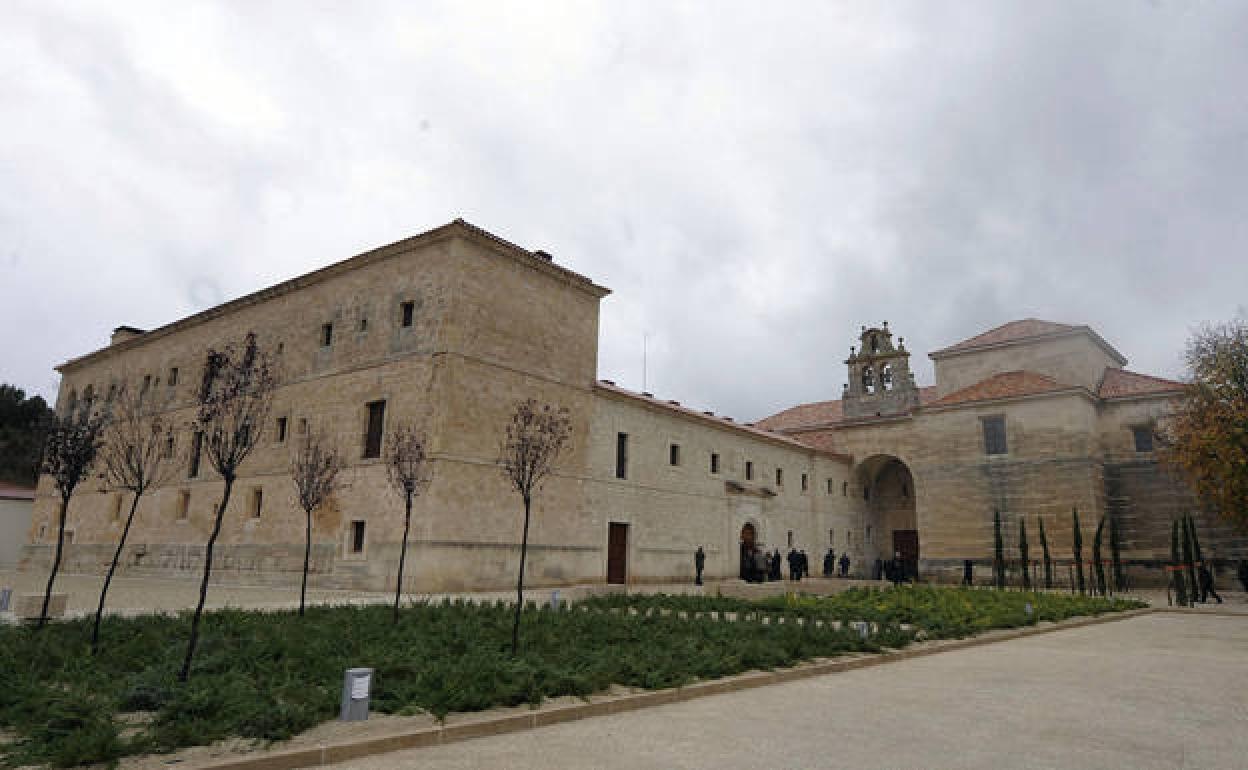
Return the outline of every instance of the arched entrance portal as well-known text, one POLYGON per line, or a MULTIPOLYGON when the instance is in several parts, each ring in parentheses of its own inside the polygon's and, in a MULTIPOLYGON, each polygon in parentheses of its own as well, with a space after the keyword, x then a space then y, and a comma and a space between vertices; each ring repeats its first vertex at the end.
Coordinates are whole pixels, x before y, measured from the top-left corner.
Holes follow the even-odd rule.
POLYGON ((864 555, 867 565, 873 572, 876 559, 887 565, 898 553, 903 564, 903 578, 917 578, 920 553, 920 545, 915 502, 916 493, 913 476, 904 462, 892 455, 878 455, 867 459, 859 467, 859 482, 863 491, 865 507, 863 524, 864 555))
POLYGON ((753 523, 747 522, 742 528, 740 535, 739 577, 743 580, 749 580, 751 576, 753 567, 753 554, 756 543, 756 532, 753 523))

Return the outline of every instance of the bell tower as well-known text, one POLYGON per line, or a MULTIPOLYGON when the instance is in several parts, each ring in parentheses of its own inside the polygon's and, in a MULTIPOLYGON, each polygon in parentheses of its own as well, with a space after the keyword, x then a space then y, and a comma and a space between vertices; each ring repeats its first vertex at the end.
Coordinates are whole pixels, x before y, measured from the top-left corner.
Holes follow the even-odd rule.
POLYGON ((898 344, 894 347, 888 321, 884 321, 881 327, 861 327, 859 348, 851 346, 849 356, 845 363, 848 368, 848 380, 842 392, 842 407, 845 418, 857 418, 905 414, 919 406, 919 394, 909 364, 909 353, 904 346, 904 338, 898 338, 898 344))

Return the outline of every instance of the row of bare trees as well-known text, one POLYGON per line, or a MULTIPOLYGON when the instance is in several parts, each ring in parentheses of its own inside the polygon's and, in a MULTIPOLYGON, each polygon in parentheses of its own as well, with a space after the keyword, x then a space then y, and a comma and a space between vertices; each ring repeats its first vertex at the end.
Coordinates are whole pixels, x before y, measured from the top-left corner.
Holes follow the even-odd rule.
MULTIPOLYGON (((51 478, 60 497, 57 544, 38 625, 42 629, 63 553, 67 509, 74 491, 95 472, 109 488, 131 493, 130 507, 100 593, 92 629, 91 652, 98 651, 101 621, 108 593, 144 493, 169 481, 182 456, 172 421, 142 392, 130 391, 123 385, 102 408, 86 400, 66 414, 52 416, 46 425, 39 470, 51 478)), ((254 451, 269 415, 278 380, 275 362, 250 333, 241 346, 210 350, 206 356, 191 427, 197 437, 195 451, 203 454, 224 483, 205 550, 203 572, 180 679, 188 680, 211 576, 214 549, 241 466, 254 451)), ((570 440, 571 426, 568 412, 528 399, 517 404, 500 447, 498 464, 523 501, 524 511, 516 609, 511 642, 513 654, 517 653, 532 500, 570 440)), ((305 613, 314 516, 347 484, 345 455, 322 433, 307 430, 289 461, 298 504, 305 514, 305 545, 298 614, 305 613)), ((427 441, 416 425, 407 422, 398 424, 387 436, 385 458, 388 480, 405 501, 404 525, 395 590, 393 620, 398 621, 413 502, 431 480, 427 441)))

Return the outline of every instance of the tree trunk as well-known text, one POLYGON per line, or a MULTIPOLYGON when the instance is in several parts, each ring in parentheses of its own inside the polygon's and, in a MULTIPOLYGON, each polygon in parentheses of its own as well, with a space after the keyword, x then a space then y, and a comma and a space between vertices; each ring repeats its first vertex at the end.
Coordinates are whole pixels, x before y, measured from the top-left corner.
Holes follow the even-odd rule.
POLYGON ((530 519, 531 499, 526 496, 524 500, 525 512, 522 540, 520 567, 517 585, 517 600, 514 618, 512 636, 512 657, 518 655, 519 629, 523 604, 523 588, 527 550, 527 541, 530 519))
POLYGON ((299 616, 303 618, 305 611, 306 591, 309 567, 311 539, 311 510, 305 511, 306 520, 305 533, 305 557, 303 565, 299 610, 299 616))
POLYGON ((93 655, 98 651, 98 644, 101 621, 107 593, 124 548, 138 505, 141 493, 135 492, 131 507, 124 527, 102 588, 93 627, 91 646, 91 651, 93 655))
POLYGON ((47 583, 39 621, 36 629, 42 629, 46 624, 47 615, 53 586, 62 558, 64 537, 67 509, 70 497, 62 494, 62 504, 60 508, 58 530, 58 538, 53 563, 47 583))
POLYGON ((401 594, 406 553, 409 533, 412 501, 412 495, 409 491, 406 496, 405 523, 401 549, 393 612, 393 622, 397 624, 399 615, 400 598, 401 594))
POLYGON ((220 531, 224 515, 232 489, 233 478, 226 478, 223 496, 217 510, 214 526, 206 547, 204 569, 197 606, 193 616, 191 630, 184 662, 178 677, 180 682, 188 681, 193 657, 198 638, 199 626, 206 597, 211 571, 214 546, 220 531))

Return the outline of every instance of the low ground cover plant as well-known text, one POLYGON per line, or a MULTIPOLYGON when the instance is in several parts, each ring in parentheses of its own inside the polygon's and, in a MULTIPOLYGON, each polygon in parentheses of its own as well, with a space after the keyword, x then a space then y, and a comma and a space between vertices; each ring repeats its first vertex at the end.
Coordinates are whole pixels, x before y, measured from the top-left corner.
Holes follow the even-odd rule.
POLYGON ((312 607, 301 620, 296 612, 219 611, 203 615, 200 645, 189 683, 178 682, 181 654, 189 629, 188 615, 104 619, 100 654, 89 656, 90 621, 61 622, 38 633, 23 626, 0 626, 0 726, 13 740, 0 748, 6 764, 72 766, 208 743, 230 737, 277 742, 336 716, 342 672, 352 666, 374 667, 373 709, 387 713, 429 712, 435 716, 529 703, 561 695, 586 696, 615 684, 653 689, 673 687, 750 670, 785 666, 820 657, 906 646, 918 632, 953 636, 981 629, 1127 608, 1130 603, 1032 594, 907 587, 896 591, 853 590, 834 597, 783 597, 757 602, 715 597, 613 596, 555 608, 527 606, 522 618, 524 643, 518 656, 511 656, 511 605, 452 602, 407 606, 393 624, 388 607, 312 607), (837 620, 879 623, 878 633, 865 640, 851 629, 811 620, 837 620), (1037 612, 1029 618, 1020 609, 1029 596, 1037 612))

